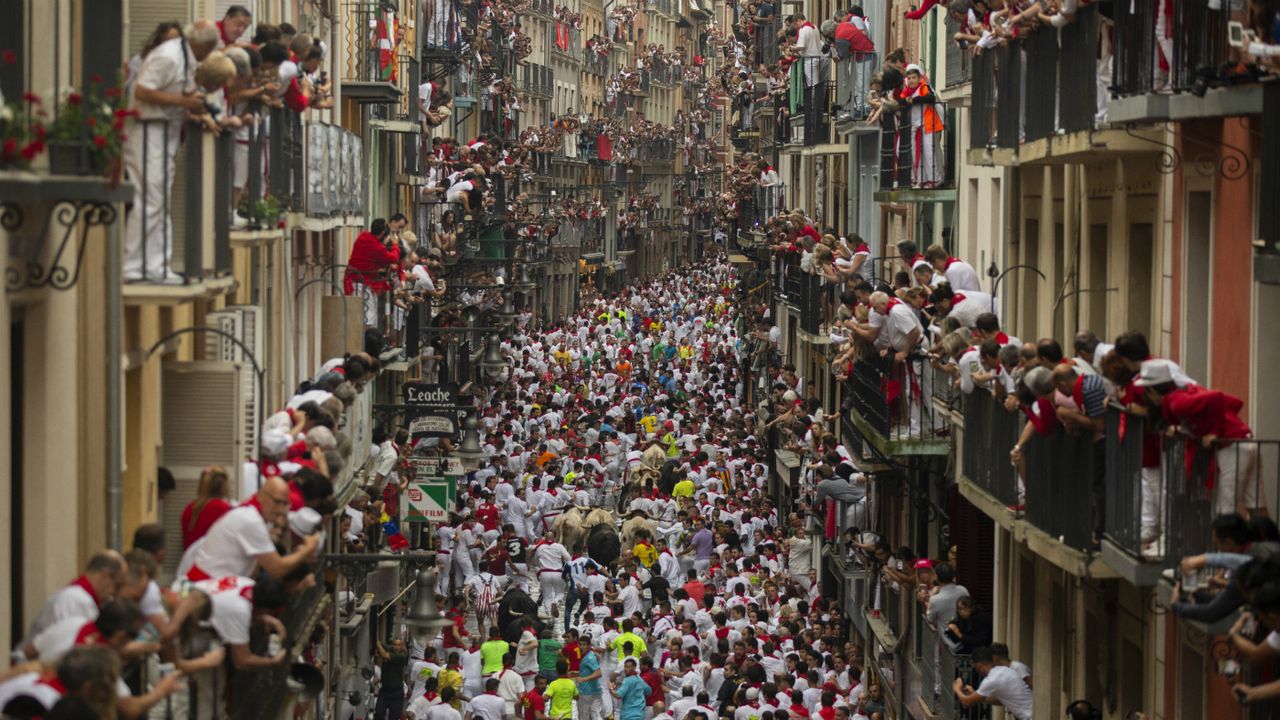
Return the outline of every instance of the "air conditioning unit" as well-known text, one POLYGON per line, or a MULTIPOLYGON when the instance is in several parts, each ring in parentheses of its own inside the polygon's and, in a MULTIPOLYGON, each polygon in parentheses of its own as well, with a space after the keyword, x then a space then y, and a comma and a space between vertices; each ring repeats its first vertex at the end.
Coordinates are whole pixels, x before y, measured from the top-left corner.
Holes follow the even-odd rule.
POLYGON ((243 395, 244 401, 241 414, 243 438, 242 442, 247 457, 257 457, 260 416, 259 410, 263 400, 263 390, 253 366, 255 361, 260 364, 264 362, 263 309, 252 305, 238 305, 208 314, 207 321, 209 325, 237 339, 240 345, 223 335, 209 335, 206 344, 206 359, 211 361, 243 363, 246 367, 243 395))

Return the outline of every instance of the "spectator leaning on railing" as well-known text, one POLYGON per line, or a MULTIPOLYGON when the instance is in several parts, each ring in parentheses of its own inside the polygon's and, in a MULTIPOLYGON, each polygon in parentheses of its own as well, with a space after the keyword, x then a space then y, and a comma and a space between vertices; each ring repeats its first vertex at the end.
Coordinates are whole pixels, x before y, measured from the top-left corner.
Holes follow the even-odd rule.
POLYGON ((1144 388, 1149 407, 1159 409, 1158 416, 1171 435, 1180 431, 1189 433, 1188 454, 1195 454, 1197 444, 1213 454, 1205 481, 1213 483, 1215 510, 1219 513, 1240 512, 1245 515, 1253 508, 1261 506, 1263 500, 1257 472, 1258 444, 1246 441, 1252 437, 1252 430, 1238 415, 1244 404, 1240 399, 1225 393, 1193 385, 1179 387, 1172 364, 1168 360, 1155 359, 1143 362, 1135 385, 1144 388))

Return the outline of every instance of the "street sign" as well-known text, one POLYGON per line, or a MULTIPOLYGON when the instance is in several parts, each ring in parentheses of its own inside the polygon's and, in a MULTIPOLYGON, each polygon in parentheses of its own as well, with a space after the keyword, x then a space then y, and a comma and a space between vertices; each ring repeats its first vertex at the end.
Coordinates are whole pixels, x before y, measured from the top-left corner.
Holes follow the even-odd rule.
POLYGON ((402 387, 406 422, 412 438, 416 440, 426 437, 451 437, 460 433, 459 389, 456 383, 439 384, 404 383, 402 387))
POLYGON ((449 509, 456 506, 456 479, 451 477, 431 482, 411 482, 406 492, 405 515, 404 520, 411 522, 442 522, 447 520, 449 509))
POLYGON ((410 522, 442 522, 447 520, 449 512, 456 507, 458 478, 464 475, 461 460, 451 457, 435 458, 409 457, 406 462, 406 472, 410 473, 410 483, 405 494, 406 501, 403 505, 403 520, 410 522))

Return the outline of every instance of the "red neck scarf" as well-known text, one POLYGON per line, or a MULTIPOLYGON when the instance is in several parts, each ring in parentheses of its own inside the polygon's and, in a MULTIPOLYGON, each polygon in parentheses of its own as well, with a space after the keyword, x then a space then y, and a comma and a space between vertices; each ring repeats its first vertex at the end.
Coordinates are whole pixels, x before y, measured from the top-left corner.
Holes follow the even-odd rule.
POLYGON ((96 604, 101 605, 102 601, 100 597, 97 594, 87 576, 81 575, 70 583, 71 586, 77 586, 79 587, 89 594, 96 604))

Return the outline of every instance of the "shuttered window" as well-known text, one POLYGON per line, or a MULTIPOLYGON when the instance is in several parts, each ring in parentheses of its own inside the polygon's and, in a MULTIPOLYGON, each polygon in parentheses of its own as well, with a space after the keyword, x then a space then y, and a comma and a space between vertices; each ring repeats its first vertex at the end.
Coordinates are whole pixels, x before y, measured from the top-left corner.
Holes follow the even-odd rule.
POLYGON ((171 580, 181 556, 181 512, 194 499, 202 469, 210 465, 224 466, 231 478, 233 494, 238 492, 244 458, 242 417, 244 380, 243 373, 252 371, 239 363, 198 361, 165 363, 162 373, 161 434, 160 463, 173 473, 177 488, 165 503, 162 521, 166 534, 166 547, 174 549, 167 554, 161 573, 164 584, 171 580))

